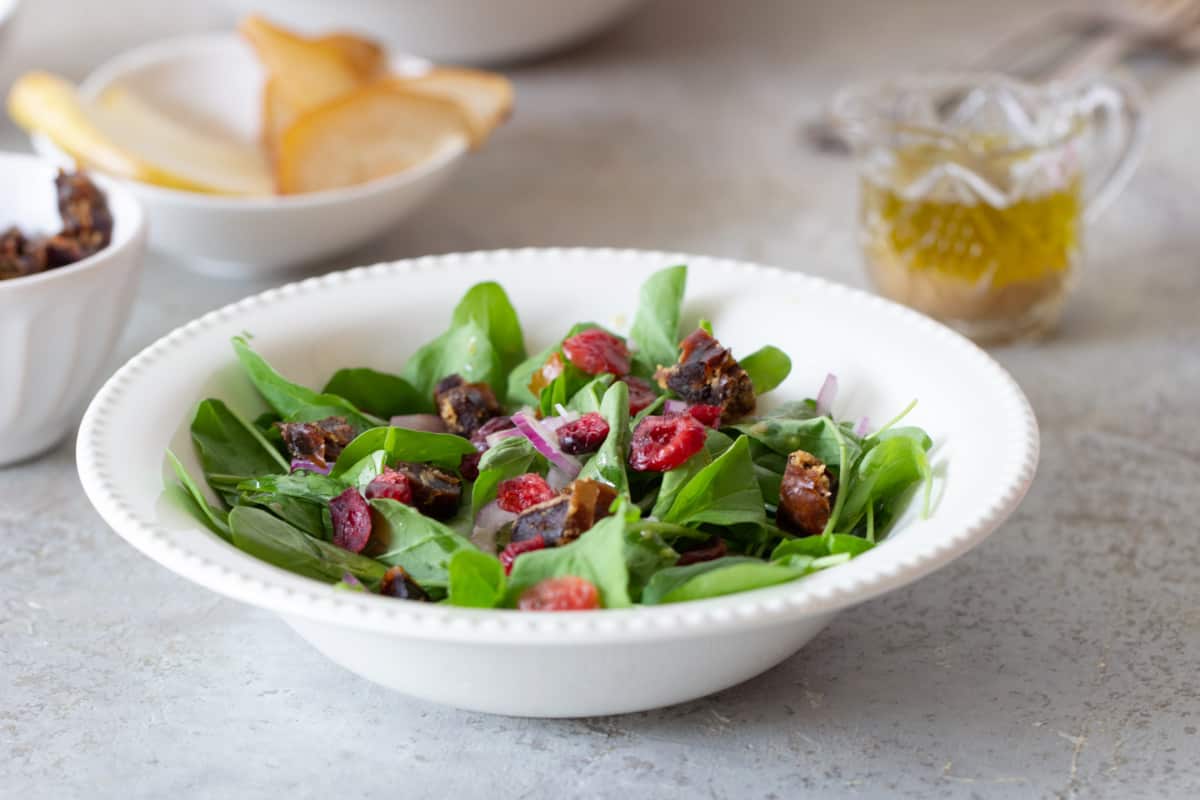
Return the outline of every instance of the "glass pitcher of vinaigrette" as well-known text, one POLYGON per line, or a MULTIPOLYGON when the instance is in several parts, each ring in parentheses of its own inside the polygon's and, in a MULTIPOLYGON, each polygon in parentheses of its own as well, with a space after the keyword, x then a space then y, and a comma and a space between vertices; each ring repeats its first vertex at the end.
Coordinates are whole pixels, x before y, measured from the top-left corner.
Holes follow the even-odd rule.
POLYGON ((1102 78, 1079 86, 1031 86, 997 75, 970 74, 950 76, 919 76, 844 89, 834 100, 834 116, 858 156, 861 181, 860 237, 869 272, 879 292, 948 324, 978 341, 992 343, 1039 336, 1054 326, 1074 282, 1081 251, 1082 230, 1120 190, 1133 171, 1143 136, 1142 94, 1133 82, 1102 78))

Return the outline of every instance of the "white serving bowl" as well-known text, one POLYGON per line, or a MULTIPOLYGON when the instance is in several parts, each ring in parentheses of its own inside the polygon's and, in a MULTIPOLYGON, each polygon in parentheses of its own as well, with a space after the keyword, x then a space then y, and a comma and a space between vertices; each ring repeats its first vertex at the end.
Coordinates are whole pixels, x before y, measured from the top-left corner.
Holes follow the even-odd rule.
MULTIPOLYGON (((151 246, 183 257, 201 272, 225 276, 263 276, 351 250, 390 230, 445 182, 467 150, 465 140, 419 166, 358 186, 301 195, 243 198, 187 192, 133 181, 122 181, 145 206, 151 223, 151 246)), ((188 36, 159 42, 128 51, 94 71, 80 86, 84 97, 95 97, 118 81, 159 107, 181 113, 201 126, 250 142, 258 141, 263 71, 249 46, 232 34, 188 36)), ((59 164, 74 162, 43 135, 32 136, 34 149, 59 164)), ((405 56, 392 59, 397 72, 412 73, 428 68, 428 63, 405 56)))
MULTIPOLYGON (((53 447, 72 429, 84 402, 95 387, 129 315, 141 267, 146 240, 146 226, 143 211, 129 192, 113 182, 92 176, 106 194, 114 222, 112 241, 104 250, 74 264, 25 277, 0 281, 0 465, 17 462, 53 447)), ((16 225, 28 235, 55 233, 63 227, 57 208, 53 166, 34 156, 0 153, 0 184, 9 189, 0 193, 0 230, 16 225)))
POLYGON ((387 41, 390 45, 446 63, 497 63, 529 58, 564 48, 591 37, 622 19, 645 0, 436 0, 343 0, 334 4, 323 0, 227 0, 227 4, 239 15, 259 13, 288 26, 315 33, 333 30, 352 30, 387 41))
POLYGON ((235 599, 272 610, 330 659, 365 677, 410 695, 465 708, 513 715, 574 716, 629 712, 688 700, 749 679, 795 652, 842 610, 918 579, 977 545, 1015 509, 1033 479, 1038 449, 1037 423, 1023 394, 1004 370, 968 340, 925 317, 880 298, 802 274, 728 261, 666 253, 581 249, 532 249, 430 257, 341 272, 272 290, 211 313, 163 337, 122 368, 99 393, 84 418, 78 441, 78 466, 86 493, 105 520, 131 544, 180 575, 235 599), (188 432, 189 417, 199 399, 216 395, 251 417, 263 406, 234 360, 229 337, 249 330, 259 351, 287 376, 317 386, 339 367, 360 366, 397 370, 418 346, 445 328, 452 307, 466 287, 485 278, 502 281, 518 310, 531 351, 555 340, 580 318, 627 328, 640 282, 653 270, 679 262, 691 266, 685 310, 687 321, 710 318, 721 341, 742 354, 770 342, 792 354, 795 371, 772 396, 772 403, 811 396, 831 369, 841 377, 840 416, 869 415, 880 424, 918 396, 910 422, 924 426, 935 439, 934 513, 926 520, 910 508, 883 544, 849 563, 786 585, 693 603, 586 613, 539 613, 465 609, 349 593, 277 569, 227 545, 166 499, 162 485, 170 479, 163 452, 170 447, 199 475, 188 432))

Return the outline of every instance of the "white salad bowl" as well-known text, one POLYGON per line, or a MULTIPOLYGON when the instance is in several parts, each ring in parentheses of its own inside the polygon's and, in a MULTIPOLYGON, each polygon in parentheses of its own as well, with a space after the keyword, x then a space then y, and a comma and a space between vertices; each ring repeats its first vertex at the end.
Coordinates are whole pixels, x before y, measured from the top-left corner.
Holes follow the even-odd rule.
MULTIPOLYGON (((122 181, 146 208, 151 224, 151 246, 179 256, 199 271, 222 276, 252 277, 276 273, 353 249, 390 230, 444 184, 468 149, 465 139, 411 169, 354 187, 289 196, 235 197, 184 191, 133 181, 122 181)), ((260 135, 261 91, 265 74, 249 46, 234 34, 187 36, 153 43, 123 54, 97 69, 82 82, 80 92, 86 98, 94 98, 118 82, 157 107, 178 114, 203 129, 254 144, 260 135)), ((31 136, 36 151, 62 165, 74 162, 41 133, 31 136)), ((395 57, 392 61, 393 70, 410 75, 428 68, 428 63, 411 57, 395 57)))
POLYGON ((842 610, 917 580, 977 545, 1014 511, 1033 479, 1038 451, 1037 423, 1018 385, 989 356, 958 334, 908 309, 871 295, 801 274, 736 262, 666 253, 584 249, 531 249, 430 257, 350 270, 281 287, 213 312, 165 336, 129 362, 102 388, 85 416, 78 440, 78 465, 85 491, 101 515, 128 542, 179 575, 232 598, 275 611, 306 640, 334 661, 373 681, 414 696, 473 710, 528 716, 577 716, 627 712, 685 701, 744 681, 793 654, 842 610), (839 416, 869 415, 879 424, 919 397, 910 420, 932 434, 935 481, 931 516, 910 507, 883 543, 852 561, 781 586, 690 603, 589 612, 557 613, 464 609, 348 592, 282 571, 233 548, 201 526, 163 491, 172 478, 163 453, 170 447, 196 475, 200 472, 189 438, 188 421, 199 399, 215 395, 251 417, 264 407, 235 361, 229 338, 245 331, 253 333, 255 348, 291 379, 320 386, 336 369, 353 365, 396 371, 419 345, 445 329, 451 309, 467 286, 484 279, 500 280, 517 308, 531 349, 551 343, 581 318, 627 330, 641 281, 652 271, 676 263, 690 264, 684 322, 710 319, 722 343, 743 354, 770 342, 792 354, 794 371, 763 405, 813 396, 828 371, 840 376, 839 416))
MULTIPOLYGON (((76 263, 29 276, 0 281, 0 465, 16 462, 55 446, 74 425, 86 399, 95 388, 129 316, 141 269, 146 240, 145 216, 136 200, 120 184, 92 175, 105 194, 115 224, 109 247, 76 263)), ((56 167, 34 156, 0 153, 0 183, 10 189, 0 194, 0 230, 16 225, 28 235, 57 233, 62 227, 54 183, 56 167)))

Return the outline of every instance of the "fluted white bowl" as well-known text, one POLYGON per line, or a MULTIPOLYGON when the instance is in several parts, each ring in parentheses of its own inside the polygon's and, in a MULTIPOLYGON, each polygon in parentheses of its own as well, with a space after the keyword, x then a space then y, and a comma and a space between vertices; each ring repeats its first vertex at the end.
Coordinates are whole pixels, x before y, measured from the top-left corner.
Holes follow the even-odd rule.
POLYGON ((677 253, 580 249, 532 249, 429 257, 362 268, 283 286, 208 314, 162 338, 129 362, 99 391, 80 428, 77 456, 82 485, 102 517, 128 542, 176 573, 222 594, 273 611, 326 656, 358 674, 405 693, 465 708, 516 715, 577 716, 633 711, 684 701, 749 679, 795 652, 843 609, 913 582, 976 546, 1016 508, 1033 478, 1038 449, 1037 423, 1020 389, 1000 366, 971 342, 927 318, 881 298, 799 273, 677 253), (654 270, 676 263, 690 264, 685 318, 711 320, 722 342, 742 354, 771 342, 793 355, 795 371, 765 404, 812 396, 829 370, 838 373, 843 391, 834 410, 850 418, 865 414, 880 424, 917 397, 921 401, 909 420, 926 428, 935 440, 933 514, 926 520, 910 508, 882 544, 850 562, 785 585, 690 603, 582 613, 527 612, 457 608, 342 591, 258 561, 212 534, 164 495, 164 482, 173 480, 163 452, 170 447, 199 475, 187 426, 197 401, 215 395, 252 418, 261 402, 235 362, 229 337, 250 331, 257 350, 293 379, 318 387, 340 366, 397 370, 418 346, 443 330, 461 291, 478 280, 499 280, 512 296, 532 351, 542 348, 582 318, 627 329, 642 280, 654 270))
MULTIPOLYGON (((113 240, 104 250, 77 263, 30 276, 0 281, 0 465, 22 460, 54 446, 73 428, 85 400, 93 392, 127 319, 139 276, 147 237, 143 210, 129 192, 114 182, 92 176, 106 194, 114 220, 113 240)), ((28 234, 57 232, 61 227, 54 184, 55 167, 36 156, 0 153, 0 185, 7 187, 0 195, 0 228, 16 225, 28 234)))

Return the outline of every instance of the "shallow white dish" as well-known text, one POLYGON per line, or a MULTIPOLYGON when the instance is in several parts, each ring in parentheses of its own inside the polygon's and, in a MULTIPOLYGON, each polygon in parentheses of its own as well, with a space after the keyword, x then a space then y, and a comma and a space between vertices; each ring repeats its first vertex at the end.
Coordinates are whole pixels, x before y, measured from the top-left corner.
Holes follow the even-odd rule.
MULTIPOLYGON (((76 263, 29 276, 0 281, 0 466, 24 459, 55 446, 73 426, 87 397, 95 388, 127 320, 141 270, 146 240, 145 216, 134 197, 117 183, 92 175, 99 187, 105 191, 115 225, 109 247, 76 263)), ((31 155, 0 154, 0 185, 20 188, 0 193, 0 231, 16 225, 28 235, 57 233, 62 228, 54 183, 56 169, 46 161, 31 155)))
POLYGON ((528 58, 573 45, 616 23, 645 0, 489 0, 343 0, 334 4, 325 0, 226 0, 239 15, 259 13, 285 24, 312 32, 348 28, 384 40, 395 46, 441 61, 457 63, 496 63, 528 58))
MULTIPOLYGON (((468 149, 465 141, 415 168, 355 187, 301 195, 254 198, 239 198, 188 192, 131 181, 121 181, 145 205, 150 221, 152 246, 183 257, 202 272, 234 276, 260 276, 326 258, 359 246, 391 229, 443 184, 468 149)), ((231 33, 169 39, 134 49, 101 66, 84 80, 80 90, 85 97, 95 97, 118 81, 157 106, 180 114, 198 126, 249 142, 258 141, 263 71, 248 45, 231 33)), ((73 161, 43 135, 32 136, 36 151, 62 165, 73 161)), ((429 67, 427 62, 408 57, 393 58, 393 70, 413 74, 429 67)))
POLYGON ((318 650, 354 672, 408 694, 469 709, 516 715, 575 716, 626 712, 685 701, 748 679, 792 654, 826 625, 836 612, 920 578, 978 544, 1014 510, 1033 479, 1039 435, 1029 404, 1008 374, 974 344, 923 316, 874 296, 804 275, 729 261, 667 253, 581 249, 534 249, 429 257, 337 273, 272 290, 206 315, 159 340, 122 368, 96 396, 79 431, 78 464, 85 491, 104 519, 131 544, 180 575, 236 599, 275 611, 318 650), (263 406, 236 364, 228 339, 244 330, 254 334, 256 348, 290 378, 319 386, 337 367, 362 366, 398 370, 412 350, 445 328, 450 310, 466 286, 483 279, 501 280, 518 309, 530 349, 545 345, 583 317, 624 330, 631 317, 640 281, 652 271, 674 263, 690 264, 685 320, 711 319, 721 341, 740 354, 771 342, 793 355, 795 369, 772 402, 812 396, 828 370, 838 372, 842 388, 839 416, 867 414, 880 423, 919 396, 912 419, 935 437, 935 513, 925 521, 911 508, 881 546, 842 566, 778 587, 693 603, 590 613, 531 613, 462 609, 347 593, 282 571, 228 546, 163 497, 168 446, 198 473, 188 434, 189 416, 200 398, 217 395, 250 415, 263 406), (812 330, 824 332, 815 350, 812 330))

